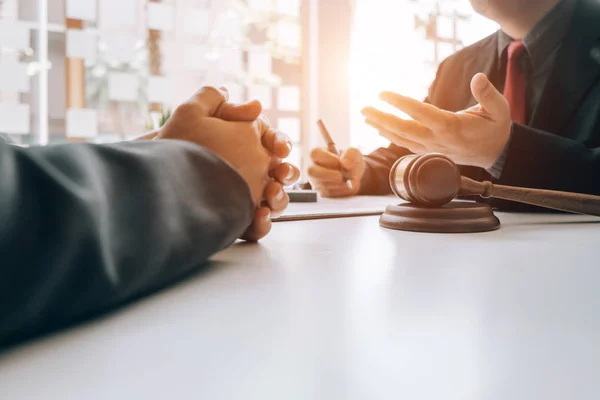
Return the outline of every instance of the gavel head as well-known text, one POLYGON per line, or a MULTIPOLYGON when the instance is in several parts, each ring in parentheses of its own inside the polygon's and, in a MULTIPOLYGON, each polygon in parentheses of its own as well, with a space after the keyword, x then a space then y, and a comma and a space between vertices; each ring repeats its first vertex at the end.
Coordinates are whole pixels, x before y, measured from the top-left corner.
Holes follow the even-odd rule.
POLYGON ((408 155, 398 160, 392 167, 389 180, 393 192, 399 197, 412 203, 430 207, 440 207, 452 201, 458 194, 461 183, 461 177, 459 168, 451 159, 441 154, 431 153, 420 155, 408 155))

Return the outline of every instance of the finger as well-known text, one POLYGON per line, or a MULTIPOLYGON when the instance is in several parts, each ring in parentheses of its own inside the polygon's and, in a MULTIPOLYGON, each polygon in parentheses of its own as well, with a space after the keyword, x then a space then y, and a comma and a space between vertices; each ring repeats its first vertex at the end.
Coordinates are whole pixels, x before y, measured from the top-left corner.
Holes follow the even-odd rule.
POLYGON ((348 197, 353 195, 354 193, 345 186, 340 187, 330 188, 325 188, 320 191, 321 196, 327 198, 335 198, 348 197))
POLYGON ((393 92, 383 92, 380 96, 381 99, 392 105, 428 127, 435 130, 445 129, 450 122, 453 114, 445 112, 434 106, 393 92))
POLYGON ((482 73, 478 73, 473 78, 471 82, 471 90, 474 97, 482 107, 492 115, 503 115, 509 112, 509 106, 506 99, 494 86, 489 80, 486 75, 482 73))
POLYGON ((214 117, 229 121, 235 122, 237 121, 250 122, 256 120, 260 115, 262 111, 262 106, 260 102, 256 100, 239 105, 227 102, 223 102, 217 110, 214 117))
POLYGON ((343 173, 339 170, 334 170, 323 167, 317 164, 312 164, 308 169, 308 176, 313 180, 318 182, 329 183, 344 183, 343 173))
POLYGON ((227 91, 225 91, 209 86, 205 86, 196 92, 189 102, 193 102, 200 106, 200 110, 197 111, 200 117, 214 117, 223 103, 226 103, 229 96, 227 91))
MULTIPOLYGON (((414 153, 423 153, 426 148, 425 141, 418 141, 410 139, 402 135, 395 132, 391 132, 384 127, 370 120, 365 120, 365 123, 373 127, 379 131, 379 135, 389 140, 396 145, 402 147, 406 148, 414 153)), ((420 139, 419 137, 416 138, 420 139)))
POLYGON ((377 124, 382 129, 397 133, 403 136, 415 136, 428 137, 432 135, 431 130, 422 124, 416 121, 404 120, 392 114, 386 113, 370 107, 365 107, 362 112, 367 119, 377 124))
POLYGON ((352 178, 357 176, 361 172, 360 168, 363 162, 363 155, 358 149, 354 148, 350 148, 343 152, 340 158, 340 162, 343 169, 347 172, 348 176, 352 178))
POLYGON ((286 135, 278 130, 272 129, 268 129, 263 135, 261 139, 263 146, 269 151, 276 156, 280 158, 285 158, 289 156, 291 152, 292 148, 292 144, 290 138, 286 135))
POLYGON ((263 114, 261 114, 261 118, 270 126, 272 126, 271 122, 267 115, 263 114))
POLYGON ((220 86, 218 90, 224 95, 226 101, 229 101, 229 92, 226 86, 220 86))
POLYGON ((386 126, 378 123, 378 122, 368 119, 364 121, 368 125, 376 129, 380 132, 386 132, 392 136, 396 138, 403 139, 408 142, 412 142, 416 143, 423 144, 431 140, 431 138, 427 135, 415 135, 402 131, 389 130, 386 126))
POLYGON ((255 242, 263 238, 270 232, 272 224, 271 219, 271 210, 267 207, 260 207, 255 211, 253 221, 251 225, 242 236, 241 239, 248 241, 255 242))
POLYGON ((321 166, 329 169, 338 170, 341 168, 340 160, 338 156, 331 153, 327 150, 323 148, 314 148, 311 152, 311 158, 314 163, 321 166))
POLYGON ((352 188, 349 188, 347 182, 344 180, 334 182, 330 182, 314 181, 312 186, 314 190, 320 191, 334 191, 347 192, 350 194, 354 193, 360 185, 360 178, 357 177, 349 179, 350 183, 352 184, 352 188))
POLYGON ((379 135, 389 140, 397 146, 405 148, 409 150, 415 154, 420 154, 427 153, 427 149, 422 145, 418 143, 409 140, 405 138, 401 137, 394 133, 383 130, 379 130, 379 135))
POLYGON ((270 160, 268 170, 271 171, 276 169, 282 164, 282 160, 280 158, 273 156, 270 160))
POLYGON ((264 199, 266 203, 271 210, 271 216, 276 217, 280 215, 282 211, 286 208, 289 203, 289 197, 279 182, 271 181, 267 186, 264 192, 264 199))
POLYGON ((262 114, 253 122, 257 133, 261 136, 261 140, 264 135, 268 134, 271 128, 266 117, 262 114))
POLYGON ((300 176, 300 172, 298 168, 291 164, 287 163, 282 163, 275 168, 271 170, 269 174, 271 178, 272 178, 279 182, 285 186, 291 185, 297 181, 300 176))

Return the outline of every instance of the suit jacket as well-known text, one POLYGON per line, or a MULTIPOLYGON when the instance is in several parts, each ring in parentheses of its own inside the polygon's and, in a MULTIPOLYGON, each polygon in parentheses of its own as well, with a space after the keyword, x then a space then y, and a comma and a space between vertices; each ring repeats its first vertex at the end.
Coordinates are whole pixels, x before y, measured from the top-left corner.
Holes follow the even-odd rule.
MULTIPOLYGON (((541 99, 534 112, 530 127, 514 123, 505 165, 500 179, 492 181, 500 184, 524 187, 549 189, 594 194, 600 194, 600 22, 600 3, 594 0, 579 0, 574 11, 573 20, 559 52, 541 99)), ((426 101, 440 108, 455 112, 477 104, 470 91, 470 81, 477 72, 485 72, 496 87, 502 87, 502 77, 498 76, 498 32, 473 45, 463 49, 447 59, 440 66, 426 101)), ((366 194, 378 194, 391 193, 388 182, 389 169, 397 159, 409 153, 406 149, 392 145, 387 148, 379 149, 366 157, 367 169, 360 189, 366 194)), ((534 210, 531 206, 493 199, 490 204, 499 208, 517 210, 534 210)), ((462 167, 463 174, 479 180, 492 178, 484 170, 472 167, 462 167)))
POLYGON ((191 143, 176 141, 140 141, 109 145, 73 144, 42 147, 20 148, 0 142, 0 346, 53 330, 124 303, 176 280, 195 270, 212 254, 232 243, 251 223, 254 209, 249 188, 241 176, 228 164, 212 152, 191 143))

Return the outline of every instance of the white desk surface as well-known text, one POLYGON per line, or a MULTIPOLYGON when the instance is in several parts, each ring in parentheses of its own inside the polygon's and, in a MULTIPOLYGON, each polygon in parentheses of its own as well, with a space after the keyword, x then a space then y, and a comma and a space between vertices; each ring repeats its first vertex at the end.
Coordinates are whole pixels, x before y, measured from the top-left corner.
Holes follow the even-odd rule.
POLYGON ((6 352, 0 358, 0 399, 316 399, 597 399, 600 394, 600 225, 591 217, 563 215, 522 215, 498 213, 504 227, 496 232, 468 235, 438 235, 390 231, 379 227, 377 217, 277 223, 262 245, 237 244, 216 256, 209 270, 192 279, 102 319, 6 352))

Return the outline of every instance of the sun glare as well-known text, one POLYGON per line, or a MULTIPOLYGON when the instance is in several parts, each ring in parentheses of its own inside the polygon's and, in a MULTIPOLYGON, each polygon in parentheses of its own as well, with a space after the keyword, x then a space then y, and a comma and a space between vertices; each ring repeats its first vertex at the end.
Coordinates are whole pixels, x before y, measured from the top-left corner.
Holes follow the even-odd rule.
MULTIPOLYGON (((364 152, 369 152, 376 148, 390 143, 379 137, 375 130, 365 125, 359 110, 368 105, 375 106, 386 111, 396 113, 392 108, 378 99, 378 94, 383 90, 390 90, 419 99, 424 99, 428 88, 435 76, 436 66, 426 61, 433 59, 433 43, 425 39, 424 32, 415 30, 415 18, 419 5, 407 0, 357 0, 352 35, 352 44, 349 69, 351 90, 351 143, 364 152)), ((496 29, 496 25, 480 17, 472 15, 468 0, 460 0, 455 2, 448 2, 459 8, 462 12, 469 13, 471 17, 462 30, 462 39, 466 46, 491 33, 496 29)))

